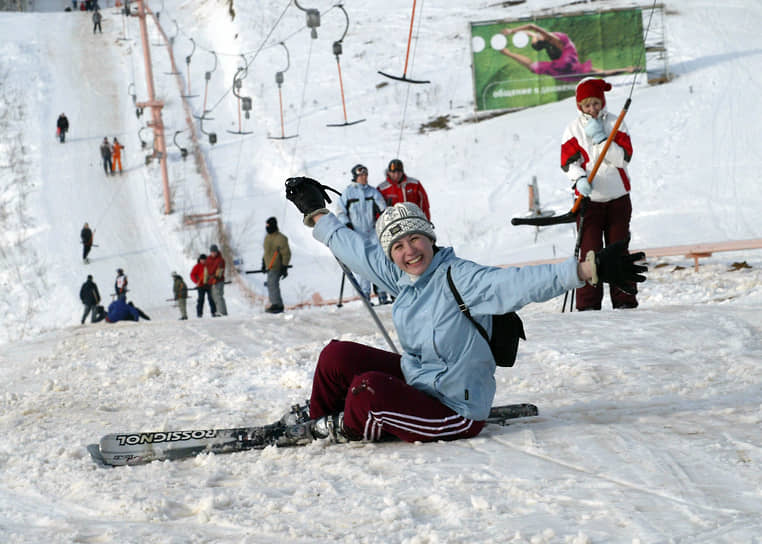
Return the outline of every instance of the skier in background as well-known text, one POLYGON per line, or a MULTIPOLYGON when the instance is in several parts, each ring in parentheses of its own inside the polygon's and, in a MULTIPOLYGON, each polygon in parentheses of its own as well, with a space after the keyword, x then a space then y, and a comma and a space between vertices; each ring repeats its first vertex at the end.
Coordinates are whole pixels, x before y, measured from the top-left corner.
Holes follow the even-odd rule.
POLYGON ((126 294, 128 290, 128 279, 124 272, 122 268, 117 269, 117 274, 114 286, 116 298, 124 301, 126 298, 126 294))
MULTIPOLYGON (((633 147, 625 122, 621 124, 591 185, 587 177, 594 166, 616 121, 616 117, 608 113, 605 108, 605 91, 611 90, 611 85, 602 79, 590 78, 581 81, 576 88, 576 102, 578 114, 563 132, 561 151, 561 166, 571 183, 576 196, 580 195, 588 199, 584 213, 584 222, 581 222, 581 213, 577 218, 577 227, 581 229, 580 259, 584 259, 589 250, 599 251, 604 247, 621 240, 629 239, 632 205, 630 197, 631 179, 627 168, 633 153, 633 147)), ((603 296, 603 285, 584 285, 576 291, 576 306, 578 311, 600 310, 603 296)), ((614 285, 608 286, 613 309, 637 308, 638 304, 636 296, 637 288, 634 283, 625 291, 614 285)))
POLYGON ((266 222, 266 234, 263 244, 264 254, 262 262, 262 271, 267 273, 267 285, 270 304, 264 311, 268 313, 282 313, 284 309, 279 283, 281 278, 286 278, 288 273, 287 268, 290 262, 291 255, 288 238, 279 231, 276 218, 271 216, 266 222))
POLYGON ((102 17, 100 11, 96 9, 93 13, 92 17, 93 25, 93 34, 95 34, 97 29, 102 35, 102 29, 101 25, 102 17))
POLYGON ((389 164, 386 171, 386 179, 377 187, 379 191, 383 196, 388 206, 401 202, 411 202, 417 205, 424 213, 430 221, 429 200, 427 194, 421 183, 418 179, 410 177, 405 173, 403 164, 400 159, 392 159, 389 164))
POLYGON ((61 113, 58 118, 56 124, 57 130, 57 134, 61 143, 64 143, 66 134, 69 128, 69 122, 67 118, 64 113, 61 113))
POLYGON ((146 320, 150 320, 150 317, 134 305, 132 301, 127 302, 123 299, 117 299, 110 303, 108 309, 105 319, 107 323, 113 323, 124 320, 131 321, 137 321, 141 318, 146 320))
MULTIPOLYGON (((387 205, 381 193, 375 188, 368 184, 368 168, 361 164, 357 164, 351 169, 352 181, 342 193, 338 201, 338 210, 337 217, 348 227, 361 235, 370 243, 376 243, 377 239, 375 235, 375 224, 376 220, 387 205)), ((365 298, 370 300, 371 284, 370 280, 360 276, 355 276, 365 298)), ((380 304, 386 303, 387 295, 382 290, 378 295, 380 304)))
POLYGON ((213 317, 216 313, 216 307, 211 292, 211 286, 208 280, 206 269, 207 254, 200 254, 196 264, 191 270, 190 277, 196 286, 197 294, 198 295, 196 307, 198 319, 203 317, 204 299, 208 298, 210 313, 213 317))
POLYGON ((210 245, 210 253, 206 260, 206 265, 207 277, 211 286, 211 297, 213 298, 217 312, 212 315, 216 317, 220 315, 227 316, 226 303, 224 297, 225 268, 226 264, 216 244, 210 245))
POLYGON ((121 152, 125 147, 121 144, 120 144, 116 137, 113 138, 112 153, 112 173, 116 170, 118 165, 119 173, 122 173, 122 169, 121 152))
POLYGON ((89 227, 89 223, 85 222, 80 234, 81 240, 83 247, 82 259, 85 264, 88 264, 89 262, 88 256, 93 244, 93 231, 89 227))
POLYGON ((113 168, 111 158, 111 147, 109 144, 107 137, 104 137, 103 141, 100 147, 100 151, 103 162, 104 171, 107 175, 113 173, 113 168))
POLYGON ((96 322, 96 309, 100 303, 101 299, 97 285, 94 283, 92 275, 88 275, 86 281, 82 284, 79 295, 81 300, 85 307, 84 313, 81 319, 81 323, 83 325, 88 315, 92 312, 91 319, 92 324, 96 322))
POLYGON ((173 283, 173 290, 174 300, 177 301, 178 307, 180 311, 180 320, 187 320, 187 305, 186 305, 188 294, 187 286, 182 278, 178 273, 173 271, 172 273, 173 283))

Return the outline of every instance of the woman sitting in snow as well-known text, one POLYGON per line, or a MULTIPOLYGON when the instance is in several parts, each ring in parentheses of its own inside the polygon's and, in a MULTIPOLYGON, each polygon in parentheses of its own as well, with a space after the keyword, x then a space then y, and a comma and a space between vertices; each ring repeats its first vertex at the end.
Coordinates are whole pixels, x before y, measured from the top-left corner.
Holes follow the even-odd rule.
POLYGON ((495 362, 488 342, 461 312, 448 283, 448 272, 472 315, 491 336, 492 315, 514 311, 531 302, 546 301, 588 281, 624 285, 645 280, 646 267, 634 263, 645 258, 643 253, 628 255, 624 243, 612 245, 579 263, 572 257, 560 264, 505 269, 482 265, 456 257, 452 248, 438 248, 434 228, 420 209, 412 203, 399 203, 386 209, 375 223, 379 244, 369 244, 324 207, 328 198, 324 186, 311 178, 297 177, 286 181, 286 195, 304 215, 304 224, 314 228, 313 237, 325 244, 342 263, 395 296, 393 320, 404 352, 400 355, 349 341, 332 341, 322 350, 314 375, 307 428, 311 436, 335 440, 381 440, 392 435, 407 442, 469 438, 479 434, 490 411, 496 390, 495 362))

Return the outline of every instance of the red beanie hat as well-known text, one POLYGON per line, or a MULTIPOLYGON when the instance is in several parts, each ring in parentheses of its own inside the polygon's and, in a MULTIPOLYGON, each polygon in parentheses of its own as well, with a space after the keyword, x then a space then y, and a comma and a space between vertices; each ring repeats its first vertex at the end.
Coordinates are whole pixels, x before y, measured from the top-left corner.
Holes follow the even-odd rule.
POLYGON ((600 99, 602 102, 602 108, 606 104, 604 92, 612 89, 612 85, 602 79, 594 78, 587 78, 580 81, 576 88, 576 101, 579 109, 581 110, 579 103, 586 98, 593 97, 600 99))

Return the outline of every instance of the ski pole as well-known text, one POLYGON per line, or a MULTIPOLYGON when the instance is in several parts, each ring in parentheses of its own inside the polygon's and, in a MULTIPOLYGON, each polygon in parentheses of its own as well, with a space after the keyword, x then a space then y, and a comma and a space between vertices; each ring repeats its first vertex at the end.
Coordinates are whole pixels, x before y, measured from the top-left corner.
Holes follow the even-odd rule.
POLYGON ((345 282, 346 274, 344 273, 343 272, 340 287, 340 293, 338 302, 337 307, 341 308, 343 305, 342 301, 343 299, 343 294, 345 282))
POLYGON ((399 354, 399 353, 391 338, 375 312, 368 299, 363 294, 362 290, 349 269, 337 257, 337 261, 342 270, 344 275, 350 282, 360 296, 364 304, 370 313, 376 324, 379 328, 390 347, 395 354, 399 354))

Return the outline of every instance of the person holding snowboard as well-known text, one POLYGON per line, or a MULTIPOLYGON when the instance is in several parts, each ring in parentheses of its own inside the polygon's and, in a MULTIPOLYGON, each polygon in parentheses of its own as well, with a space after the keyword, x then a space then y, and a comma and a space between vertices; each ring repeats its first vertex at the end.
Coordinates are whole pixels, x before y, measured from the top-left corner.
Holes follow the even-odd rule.
MULTIPOLYGON (((598 78, 586 78, 576 86, 576 102, 579 114, 566 128, 563 134, 561 149, 561 167, 568 177, 576 196, 580 195, 587 199, 582 213, 577 216, 577 228, 581 230, 580 258, 584 259, 589 251, 599 252, 603 247, 629 238, 632 207, 630 198, 631 180, 627 167, 632 157, 633 147, 626 125, 622 122, 591 184, 588 177, 595 164, 616 121, 616 117, 607 112, 604 93, 612 88, 608 82, 598 78)), ((603 285, 584 285, 576 291, 576 306, 578 311, 600 310, 603 296, 603 285)), ((636 285, 632 283, 625 290, 614 284, 608 285, 613 308, 617 309, 634 308, 638 306, 636 285)))
MULTIPOLYGON (((491 335, 492 315, 515 311, 529 303, 546 301, 586 282, 606 282, 626 288, 633 282, 645 281, 646 266, 635 265, 645 254, 628 255, 622 243, 614 244, 597 253, 590 252, 582 263, 572 257, 562 263, 512 268, 487 267, 456 256, 453 248, 437 246, 434 226, 419 207, 407 201, 390 206, 380 216, 375 227, 380 244, 367 244, 361 235, 348 228, 324 206, 331 200, 320 183, 304 176, 286 180, 286 195, 304 215, 304 224, 314 228, 312 237, 325 244, 340 261, 394 295, 393 320, 403 351, 401 355, 349 341, 332 341, 323 349, 317 362, 309 405, 309 421, 295 427, 315 438, 329 438, 334 441, 361 440, 381 440, 393 436, 408 442, 462 439, 478 435, 488 417, 496 389, 495 374, 496 365, 489 343, 461 311, 449 284, 451 280, 470 311, 471 316, 491 335)), ((305 413, 295 413, 296 421, 303 421, 305 413)), ((291 430, 282 440, 298 434, 291 430)))

